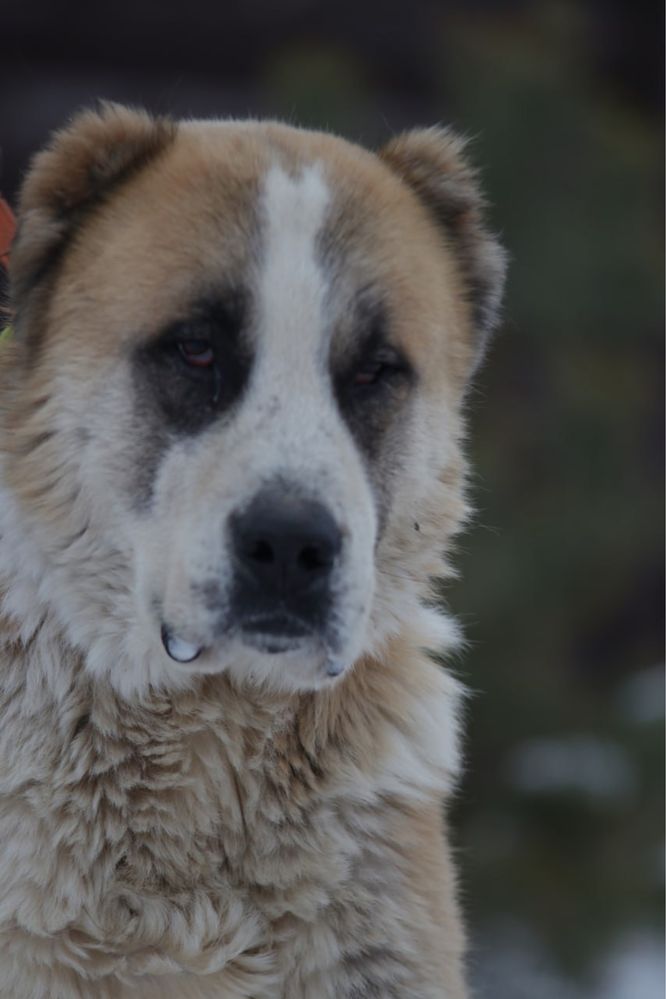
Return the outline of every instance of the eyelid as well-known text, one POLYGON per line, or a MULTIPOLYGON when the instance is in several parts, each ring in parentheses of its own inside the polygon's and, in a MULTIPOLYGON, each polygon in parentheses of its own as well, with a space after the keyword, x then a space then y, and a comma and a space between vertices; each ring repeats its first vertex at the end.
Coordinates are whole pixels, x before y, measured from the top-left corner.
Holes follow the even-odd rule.
POLYGON ((212 343, 210 339, 211 338, 199 336, 197 337, 182 337, 177 341, 179 345, 192 347, 194 344, 198 347, 202 347, 205 349, 212 349, 212 343))
POLYGON ((372 360, 377 363, 387 364, 393 366, 402 366, 406 365, 406 361, 398 351, 391 347, 382 347, 375 352, 372 356, 372 360))
POLYGON ((191 340, 203 340, 210 341, 212 337, 210 328, 207 323, 185 322, 175 326, 170 333, 170 338, 181 342, 191 340))
POLYGON ((215 351, 213 346, 209 339, 193 338, 179 340, 176 344, 176 348, 187 365, 191 367, 203 369, 212 369, 215 365, 215 351))
POLYGON ((359 358, 357 368, 382 365, 396 370, 405 371, 411 371, 411 366, 406 357, 396 348, 387 344, 382 345, 370 350, 359 358))

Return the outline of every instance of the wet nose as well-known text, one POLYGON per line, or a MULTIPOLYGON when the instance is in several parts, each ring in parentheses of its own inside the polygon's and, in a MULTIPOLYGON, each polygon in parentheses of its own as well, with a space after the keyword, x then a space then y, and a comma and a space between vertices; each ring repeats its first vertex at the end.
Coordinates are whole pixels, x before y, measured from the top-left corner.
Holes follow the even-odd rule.
POLYGON ((324 589, 342 545, 341 532, 332 515, 322 503, 310 499, 293 497, 288 491, 271 488, 260 492, 249 505, 231 518, 231 535, 237 570, 246 587, 269 599, 280 600, 289 605, 324 589))

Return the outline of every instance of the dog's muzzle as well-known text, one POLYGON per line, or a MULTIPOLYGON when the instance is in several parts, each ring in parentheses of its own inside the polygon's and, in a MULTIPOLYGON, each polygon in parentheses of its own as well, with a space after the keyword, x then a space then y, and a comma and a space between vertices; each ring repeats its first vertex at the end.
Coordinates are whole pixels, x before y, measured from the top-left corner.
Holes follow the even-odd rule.
POLYGON ((231 604, 232 619, 248 643, 261 647, 263 651, 284 651, 325 628, 331 604, 331 577, 342 548, 342 534, 332 515, 322 503, 299 496, 288 489, 273 486, 262 491, 244 508, 231 516, 229 525, 234 564, 234 579, 231 604))
MULTIPOLYGON (((323 503, 304 496, 293 488, 280 484, 264 488, 247 504, 230 515, 227 524, 228 549, 232 566, 230 594, 219 604, 224 611, 219 623, 218 639, 233 634, 246 645, 260 652, 273 654, 305 650, 314 646, 331 648, 333 595, 332 580, 342 552, 343 534, 333 516, 323 503)), ((181 663, 195 662, 208 644, 200 645, 162 623, 161 637, 164 648, 171 659, 181 663)), ((328 675, 337 675, 341 667, 331 659, 328 675)), ((213 612, 216 595, 208 607, 213 612)))

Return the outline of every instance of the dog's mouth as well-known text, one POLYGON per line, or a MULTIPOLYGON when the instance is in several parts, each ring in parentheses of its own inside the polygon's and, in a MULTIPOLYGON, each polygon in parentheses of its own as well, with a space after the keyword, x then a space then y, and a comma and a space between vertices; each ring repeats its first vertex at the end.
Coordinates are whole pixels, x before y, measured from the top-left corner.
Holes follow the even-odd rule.
POLYGON ((258 651, 273 654, 295 651, 310 643, 315 637, 311 629, 296 616, 286 611, 271 613, 247 616, 240 621, 240 632, 244 643, 258 651))
MULTIPOLYGON (((288 612, 287 611, 247 616, 238 623, 238 634, 244 644, 257 651, 271 655, 302 650, 313 642, 317 637, 310 628, 296 616, 288 612)), ((184 664, 196 661, 204 651, 205 646, 188 640, 169 628, 165 623, 161 625, 161 640, 167 655, 174 661, 184 664)))

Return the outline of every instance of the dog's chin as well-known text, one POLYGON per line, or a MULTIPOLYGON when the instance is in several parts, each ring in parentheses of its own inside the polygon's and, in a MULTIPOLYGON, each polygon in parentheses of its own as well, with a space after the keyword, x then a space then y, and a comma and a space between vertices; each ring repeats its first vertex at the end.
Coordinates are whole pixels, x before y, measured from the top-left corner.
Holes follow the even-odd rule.
POLYGON ((318 689, 331 683, 343 673, 345 666, 322 639, 313 634, 289 635, 244 629, 238 638, 243 647, 244 655, 239 658, 239 673, 265 685, 283 690, 300 691, 318 689))
POLYGON ((241 634, 241 640, 246 647, 253 650, 270 656, 294 654, 302 654, 312 650, 318 644, 308 635, 301 636, 242 629, 241 634))
POLYGON ((243 629, 233 643, 237 652, 230 657, 227 671, 239 682, 249 682, 282 692, 305 692, 321 689, 329 686, 345 673, 351 662, 346 661, 321 638, 313 634, 295 636, 243 629))

